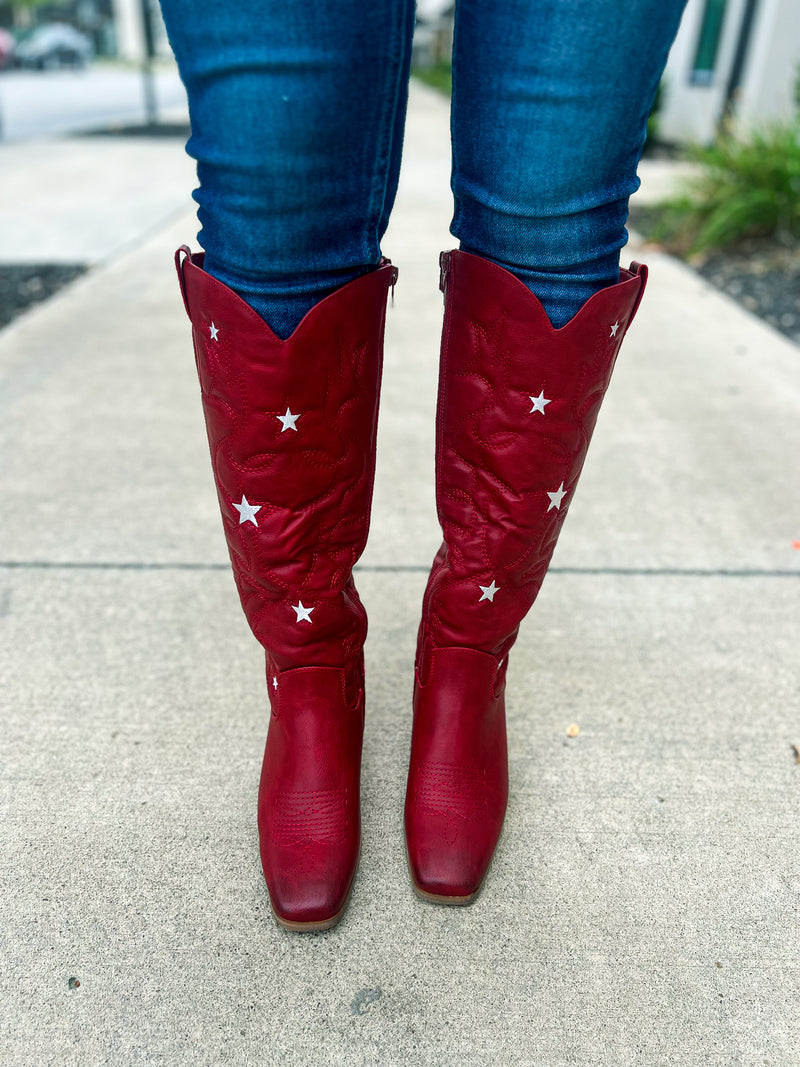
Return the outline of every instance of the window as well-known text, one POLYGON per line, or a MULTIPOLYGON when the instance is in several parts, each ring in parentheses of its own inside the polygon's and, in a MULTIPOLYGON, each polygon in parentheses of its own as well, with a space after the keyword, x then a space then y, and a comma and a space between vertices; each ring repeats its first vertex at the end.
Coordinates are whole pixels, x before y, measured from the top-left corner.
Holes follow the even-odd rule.
POLYGON ((715 67, 726 7, 727 0, 705 0, 705 5, 695 57, 690 79, 693 84, 700 85, 710 85, 713 81, 715 67))

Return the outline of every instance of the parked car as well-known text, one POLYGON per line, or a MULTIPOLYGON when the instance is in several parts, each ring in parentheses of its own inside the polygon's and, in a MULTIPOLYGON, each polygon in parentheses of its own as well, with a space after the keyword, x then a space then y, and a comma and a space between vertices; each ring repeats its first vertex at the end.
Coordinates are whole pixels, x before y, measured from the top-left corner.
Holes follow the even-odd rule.
POLYGON ((14 37, 7 31, 0 27, 0 70, 13 65, 16 43, 14 37))
POLYGON ((59 23, 41 25, 17 43, 14 56, 16 65, 42 70, 68 66, 80 68, 85 67, 93 56, 94 49, 91 40, 70 25, 59 23))

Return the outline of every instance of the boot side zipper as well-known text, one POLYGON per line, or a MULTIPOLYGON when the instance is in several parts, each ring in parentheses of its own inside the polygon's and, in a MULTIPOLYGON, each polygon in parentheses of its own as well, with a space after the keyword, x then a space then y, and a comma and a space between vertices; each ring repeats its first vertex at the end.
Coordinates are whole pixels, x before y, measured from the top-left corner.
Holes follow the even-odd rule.
POLYGON ((439 261, 440 265, 440 276, 439 287, 444 296, 446 303, 446 291, 450 265, 450 251, 443 251, 440 255, 439 261))

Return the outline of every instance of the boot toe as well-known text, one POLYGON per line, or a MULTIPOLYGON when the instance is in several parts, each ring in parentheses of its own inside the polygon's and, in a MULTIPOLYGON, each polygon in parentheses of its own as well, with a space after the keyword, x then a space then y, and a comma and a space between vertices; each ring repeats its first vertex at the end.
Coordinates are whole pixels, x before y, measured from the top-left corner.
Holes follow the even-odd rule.
POLYGON ((443 903, 462 904, 470 903, 478 896, 490 864, 499 832, 472 836, 467 825, 458 825, 463 821, 452 815, 442 814, 415 820, 407 824, 406 837, 409 868, 414 887, 420 896, 443 903))
POLYGON ((337 923, 345 910, 357 865, 357 858, 346 857, 339 853, 333 856, 324 854, 327 850, 310 848, 279 857, 274 855, 262 856, 262 866, 273 912, 279 924, 290 929, 311 931, 328 929, 337 923))

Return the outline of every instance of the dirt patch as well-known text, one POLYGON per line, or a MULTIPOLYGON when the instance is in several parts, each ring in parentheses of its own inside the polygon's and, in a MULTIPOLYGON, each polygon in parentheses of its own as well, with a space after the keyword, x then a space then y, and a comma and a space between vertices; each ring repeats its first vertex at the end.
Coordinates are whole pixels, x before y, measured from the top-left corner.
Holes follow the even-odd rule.
MULTIPOLYGON (((750 239, 730 250, 707 253, 693 257, 683 255, 666 245, 665 250, 681 259, 706 280, 796 343, 800 345, 800 247, 786 248, 769 239, 750 239)), ((630 225, 647 240, 652 240, 662 215, 657 207, 642 206, 631 210, 630 225)))
POLYGON ((18 315, 30 306, 43 302, 64 286, 72 281, 87 270, 86 264, 9 264, 0 264, 0 328, 8 324, 18 315))

